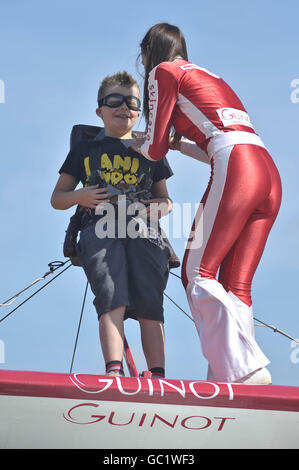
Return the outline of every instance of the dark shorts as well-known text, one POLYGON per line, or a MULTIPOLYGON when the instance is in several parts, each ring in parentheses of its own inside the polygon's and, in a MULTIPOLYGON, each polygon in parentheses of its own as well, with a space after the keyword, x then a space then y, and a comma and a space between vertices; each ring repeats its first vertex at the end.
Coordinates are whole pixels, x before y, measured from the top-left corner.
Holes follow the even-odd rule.
POLYGON ((164 322, 163 295, 167 283, 169 272, 168 264, 170 255, 169 248, 162 243, 156 243, 147 238, 98 238, 95 232, 95 224, 87 226, 81 233, 77 249, 83 268, 90 284, 92 292, 95 296, 94 303, 98 316, 121 306, 126 306, 125 318, 142 318, 164 322))

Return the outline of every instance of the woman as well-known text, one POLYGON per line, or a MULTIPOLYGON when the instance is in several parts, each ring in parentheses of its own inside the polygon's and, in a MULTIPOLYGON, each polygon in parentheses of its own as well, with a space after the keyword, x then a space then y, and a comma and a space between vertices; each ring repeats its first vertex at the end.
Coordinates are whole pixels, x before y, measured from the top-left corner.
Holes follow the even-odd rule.
POLYGON ((271 375, 265 367, 269 362, 254 339, 251 288, 252 279, 259 262, 269 233, 279 210, 281 199, 281 184, 279 175, 274 163, 261 140, 254 130, 249 117, 242 103, 230 87, 218 76, 188 61, 187 49, 183 35, 177 27, 164 23, 151 27, 141 42, 142 61, 145 68, 144 111, 147 122, 147 134, 144 142, 135 142, 135 149, 151 160, 161 160, 168 151, 170 130, 173 126, 177 136, 183 136, 193 142, 193 146, 177 140, 170 148, 177 148, 193 157, 211 164, 211 178, 202 200, 203 210, 195 218, 188 246, 185 253, 182 268, 182 278, 192 313, 200 338, 203 352, 209 363, 208 380, 260 384, 271 383, 271 375), (195 233, 203 226, 203 243, 199 248, 195 233))

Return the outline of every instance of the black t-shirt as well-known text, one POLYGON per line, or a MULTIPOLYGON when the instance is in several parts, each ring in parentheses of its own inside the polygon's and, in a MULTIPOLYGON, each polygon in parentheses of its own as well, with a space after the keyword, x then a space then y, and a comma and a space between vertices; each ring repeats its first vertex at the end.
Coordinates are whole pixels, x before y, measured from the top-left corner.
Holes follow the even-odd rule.
POLYGON ((105 137, 100 141, 82 141, 69 152, 65 161, 59 171, 60 174, 64 172, 74 176, 77 182, 81 181, 84 186, 87 184, 89 175, 93 169, 97 168, 101 171, 106 183, 116 187, 121 187, 122 184, 134 186, 138 186, 143 176, 149 178, 151 184, 170 177, 173 173, 166 158, 156 162, 147 159, 129 147, 122 143, 122 139, 109 137, 105 137), (91 163, 91 149, 98 160, 96 162, 94 155, 91 163))
MULTIPOLYGON (((83 140, 71 149, 65 161, 59 171, 59 173, 66 173, 72 175, 78 183, 81 182, 85 186, 89 184, 89 178, 95 171, 100 170, 102 178, 107 186, 108 192, 113 193, 113 190, 132 195, 136 194, 136 199, 145 199, 145 188, 150 192, 153 184, 161 180, 169 178, 173 173, 166 158, 164 158, 160 161, 151 161, 133 150, 129 145, 131 140, 127 141, 120 139, 105 136, 102 140, 83 140)), ((94 217, 94 211, 86 208, 85 212, 84 225, 90 217, 94 217)))

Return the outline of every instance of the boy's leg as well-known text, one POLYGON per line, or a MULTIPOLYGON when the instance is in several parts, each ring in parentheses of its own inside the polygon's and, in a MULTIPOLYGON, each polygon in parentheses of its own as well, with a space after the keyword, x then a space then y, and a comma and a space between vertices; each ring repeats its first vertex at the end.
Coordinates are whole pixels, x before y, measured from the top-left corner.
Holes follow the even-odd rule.
MULTIPOLYGON (((125 307, 129 302, 127 271, 126 254, 122 240, 105 238, 100 240, 96 235, 94 226, 90 226, 81 232, 78 248, 78 254, 87 277, 92 291, 95 295, 94 304, 98 315, 100 331, 100 337, 103 354, 106 364, 112 361, 117 361, 120 369, 123 353, 123 323, 125 307)), ((115 364, 112 365, 115 370, 115 364)))
POLYGON ((141 338, 143 350, 146 359, 147 365, 149 370, 154 368, 157 369, 165 369, 165 339, 163 323, 158 321, 151 320, 143 318, 138 318, 140 326, 141 334, 141 338))
POLYGON ((159 246, 145 238, 129 239, 126 249, 127 255, 130 298, 140 324, 142 345, 148 368, 152 370, 153 375, 157 375, 164 374, 165 361, 164 354, 164 332, 163 325, 164 321, 163 294, 167 283, 169 272, 168 268, 169 256, 169 248, 159 246))
POLYGON ((91 289, 95 296, 94 301, 94 305, 99 316, 105 312, 109 312, 121 306, 129 304, 126 255, 122 240, 115 238, 98 238, 95 232, 95 226, 92 225, 82 231, 80 235, 80 240, 77 249, 84 270, 90 284, 91 289))
POLYGON ((102 350, 107 372, 112 371, 119 372, 122 367, 121 367, 123 355, 124 337, 124 320, 125 306, 122 306, 101 315, 99 319, 99 333, 102 350))

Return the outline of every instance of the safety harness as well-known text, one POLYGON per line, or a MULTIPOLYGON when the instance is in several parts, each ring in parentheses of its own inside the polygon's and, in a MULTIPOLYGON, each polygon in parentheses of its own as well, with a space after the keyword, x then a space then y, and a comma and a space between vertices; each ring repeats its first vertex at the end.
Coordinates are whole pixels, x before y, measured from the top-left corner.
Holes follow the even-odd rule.
MULTIPOLYGON (((104 136, 104 129, 98 126, 80 125, 75 125, 72 130, 70 140, 70 150, 81 141, 85 139, 88 143, 88 154, 89 158, 88 165, 88 173, 87 186, 96 185, 100 188, 106 188, 111 195, 111 203, 115 203, 119 195, 124 195, 128 204, 139 201, 139 197, 146 200, 152 198, 150 190, 152 182, 150 178, 143 174, 137 184, 137 192, 136 185, 126 185, 120 188, 107 183, 98 167, 98 157, 101 150, 101 141, 104 136)), ((71 217, 67 228, 63 248, 63 252, 64 256, 70 258, 73 265, 78 266, 82 265, 76 249, 77 243, 78 233, 84 226, 84 218, 89 218, 95 214, 93 210, 78 205, 75 212, 71 217)), ((163 241, 168 247, 170 251, 169 268, 172 269, 180 266, 180 261, 176 255, 168 239, 163 235, 163 241)))

